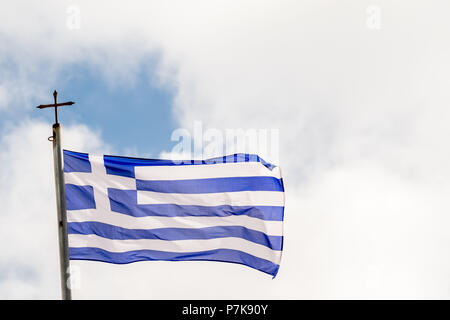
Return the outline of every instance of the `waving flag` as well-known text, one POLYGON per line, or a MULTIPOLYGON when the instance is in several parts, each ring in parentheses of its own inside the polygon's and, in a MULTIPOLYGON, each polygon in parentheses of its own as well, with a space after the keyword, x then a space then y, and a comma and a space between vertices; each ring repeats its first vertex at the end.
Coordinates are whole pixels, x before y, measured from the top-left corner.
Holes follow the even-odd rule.
POLYGON ((92 260, 120 264, 152 260, 181 261, 196 261, 203 260, 239 263, 275 276, 278 272, 283 244, 284 189, 279 168, 267 163, 256 155, 240 154, 206 160, 181 161, 142 159, 113 156, 98 156, 64 150, 64 169, 70 260, 92 260))

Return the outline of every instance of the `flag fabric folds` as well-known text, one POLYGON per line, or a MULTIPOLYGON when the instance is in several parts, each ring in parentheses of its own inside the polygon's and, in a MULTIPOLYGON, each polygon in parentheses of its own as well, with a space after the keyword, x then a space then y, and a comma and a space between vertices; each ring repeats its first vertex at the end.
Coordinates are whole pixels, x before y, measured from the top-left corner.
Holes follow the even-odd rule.
POLYGON ((279 268, 283 244, 284 187, 279 167, 266 162, 258 156, 249 154, 238 154, 206 160, 173 161, 110 156, 100 156, 64 150, 64 169, 70 260, 90 260, 121 264, 139 261, 161 260, 172 261, 218 261, 242 264, 275 276, 279 268))

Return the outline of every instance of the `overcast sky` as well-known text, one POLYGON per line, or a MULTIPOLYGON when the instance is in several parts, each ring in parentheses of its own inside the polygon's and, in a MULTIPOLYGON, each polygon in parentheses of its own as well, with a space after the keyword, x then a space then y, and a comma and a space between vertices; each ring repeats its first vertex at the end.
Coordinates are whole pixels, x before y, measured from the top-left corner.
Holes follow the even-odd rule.
POLYGON ((76 151, 147 157, 166 155, 172 151, 171 132, 177 128, 192 129, 196 120, 206 128, 279 129, 279 160, 286 187, 285 238, 281 267, 276 279, 241 265, 209 262, 142 262, 120 266, 97 262, 74 261, 79 284, 73 298, 221 299, 386 298, 450 298, 450 151, 449 147, 450 63, 450 4, 447 0, 285 1, 12 1, 0 5, 0 298, 60 298, 56 211, 51 143, 46 140, 51 134, 52 113, 34 109, 36 105, 52 102, 51 92, 58 89, 60 100, 74 100, 77 104, 60 111, 64 147, 76 151))

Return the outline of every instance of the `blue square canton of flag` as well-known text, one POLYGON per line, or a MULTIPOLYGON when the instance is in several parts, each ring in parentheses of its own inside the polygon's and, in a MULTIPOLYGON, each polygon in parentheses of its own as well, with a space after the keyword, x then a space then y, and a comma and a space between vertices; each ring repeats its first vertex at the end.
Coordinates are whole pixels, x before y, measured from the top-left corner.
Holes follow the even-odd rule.
POLYGON ((70 260, 90 260, 121 264, 142 261, 160 260, 169 261, 218 261, 242 264, 275 276, 279 268, 283 244, 284 189, 280 168, 266 162, 258 156, 249 154, 238 154, 206 160, 181 161, 144 159, 114 156, 100 156, 64 150, 64 169, 70 260))

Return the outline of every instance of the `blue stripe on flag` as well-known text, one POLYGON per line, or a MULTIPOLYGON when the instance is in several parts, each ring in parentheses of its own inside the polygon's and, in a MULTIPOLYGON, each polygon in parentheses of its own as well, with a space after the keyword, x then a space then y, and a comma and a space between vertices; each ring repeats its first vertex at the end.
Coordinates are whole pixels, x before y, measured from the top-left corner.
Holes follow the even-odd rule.
POLYGON ((65 184, 66 200, 66 206, 67 210, 95 209, 96 207, 94 196, 94 191, 92 186, 79 186, 71 184, 65 184))
POLYGON ((64 161, 64 172, 91 172, 91 163, 90 165, 88 154, 84 153, 73 152, 71 151, 65 150, 63 151, 64 157, 63 155, 64 161))
POLYGON ((214 261, 235 263, 245 265, 271 275, 275 277, 279 269, 279 265, 267 260, 259 258, 241 251, 228 249, 219 249, 206 251, 183 253, 169 252, 150 250, 141 250, 122 252, 111 252, 98 248, 85 247, 81 248, 69 248, 69 255, 71 260, 88 260, 99 261, 117 264, 124 264, 141 261, 152 261, 156 260, 171 261, 214 261))
POLYGON ((124 190, 108 188, 108 194, 110 198, 111 210, 120 213, 136 217, 155 216, 165 216, 169 217, 184 216, 210 216, 225 217, 235 215, 243 215, 264 220, 283 221, 284 207, 272 206, 231 206, 227 205, 215 206, 178 205, 172 204, 149 204, 143 205, 137 204, 137 191, 133 190, 124 190))
POLYGON ((265 161, 257 155, 251 154, 234 154, 228 156, 213 158, 205 160, 179 160, 147 159, 134 158, 104 155, 104 163, 106 168, 106 172, 110 174, 128 177, 135 178, 135 173, 134 168, 137 166, 169 166, 192 165, 205 165, 219 163, 229 163, 252 162, 258 162, 264 165, 271 171, 275 166, 265 161))
POLYGON ((274 250, 282 250, 283 236, 269 236, 262 232, 245 228, 240 226, 220 226, 200 228, 169 228, 147 229, 128 229, 99 222, 70 222, 68 225, 68 234, 81 234, 86 235, 93 234, 104 238, 116 240, 143 239, 155 239, 172 241, 174 240, 207 239, 222 238, 231 237, 242 238, 252 242, 260 244, 274 250))
POLYGON ((283 187, 280 179, 267 176, 255 177, 234 177, 212 178, 203 179, 181 180, 136 180, 137 190, 142 190, 165 193, 183 193, 190 194, 213 193, 227 192, 250 191, 283 191, 283 187))

